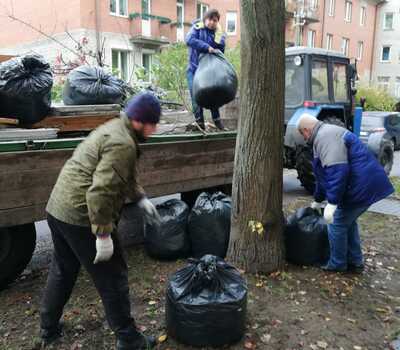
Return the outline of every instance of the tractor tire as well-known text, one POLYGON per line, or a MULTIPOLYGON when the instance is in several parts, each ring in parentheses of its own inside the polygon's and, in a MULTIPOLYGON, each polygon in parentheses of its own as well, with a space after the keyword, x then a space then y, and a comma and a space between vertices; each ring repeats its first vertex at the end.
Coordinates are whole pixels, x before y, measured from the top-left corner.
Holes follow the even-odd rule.
POLYGON ((384 169, 386 174, 389 175, 392 169, 394 160, 394 144, 392 140, 387 139, 383 141, 382 141, 377 159, 384 169))
POLYGON ((312 164, 313 158, 312 149, 309 147, 302 147, 297 151, 296 164, 296 169, 298 174, 298 178, 304 188, 311 194, 313 194, 315 189, 315 177, 313 173, 313 169, 312 164))
POLYGON ((339 126, 345 128, 345 123, 340 119, 334 116, 328 116, 330 117, 326 117, 323 121, 325 123, 334 125, 339 126))
POLYGON ((0 228, 0 290, 4 288, 18 277, 23 271, 32 258, 36 243, 36 231, 34 223, 26 224, 12 227, 0 228))

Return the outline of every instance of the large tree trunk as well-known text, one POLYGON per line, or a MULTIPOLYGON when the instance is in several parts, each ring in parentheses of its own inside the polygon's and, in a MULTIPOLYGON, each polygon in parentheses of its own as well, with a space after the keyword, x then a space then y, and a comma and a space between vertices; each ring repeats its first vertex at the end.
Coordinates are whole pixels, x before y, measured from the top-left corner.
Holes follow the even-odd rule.
POLYGON ((240 117, 235 160, 235 168, 233 182, 233 200, 231 236, 228 257, 235 265, 253 273, 261 272, 266 273, 274 271, 282 267, 284 259, 282 197, 283 147, 283 134, 285 51, 284 35, 285 31, 285 5, 283 0, 241 0, 242 31, 241 38, 241 76, 240 117))

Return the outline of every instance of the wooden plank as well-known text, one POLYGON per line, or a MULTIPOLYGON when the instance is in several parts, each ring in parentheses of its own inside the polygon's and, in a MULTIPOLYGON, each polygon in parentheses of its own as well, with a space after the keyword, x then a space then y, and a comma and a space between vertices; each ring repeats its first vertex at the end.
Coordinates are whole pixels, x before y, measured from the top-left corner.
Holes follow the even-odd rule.
POLYGON ((92 114, 108 112, 118 112, 121 110, 121 106, 118 104, 108 104, 106 105, 52 105, 50 112, 50 115, 81 115, 87 113, 92 113, 92 114))
POLYGON ((68 132, 91 131, 99 126, 112 119, 120 115, 118 114, 107 114, 109 115, 99 116, 90 115, 86 116, 56 116, 48 117, 39 122, 34 124, 32 128, 55 128, 59 129, 59 133, 68 132))
POLYGON ((10 55, 0 55, 0 63, 3 62, 4 62, 15 57, 16 56, 10 55))
MULTIPOLYGON (((207 188, 221 185, 230 184, 232 181, 232 175, 223 177, 219 176, 215 177, 209 177, 205 179, 198 179, 175 183, 170 183, 167 185, 162 184, 158 185, 145 187, 146 192, 149 197, 154 197, 171 194, 207 188)), ((47 200, 46 202, 37 203, 33 205, 11 209, 0 210, 0 227, 4 227, 18 225, 42 220, 46 219, 46 214, 45 210, 47 200)))
POLYGON ((7 118, 1 117, 0 120, 0 124, 5 125, 17 125, 19 124, 19 120, 17 119, 11 118, 7 118))

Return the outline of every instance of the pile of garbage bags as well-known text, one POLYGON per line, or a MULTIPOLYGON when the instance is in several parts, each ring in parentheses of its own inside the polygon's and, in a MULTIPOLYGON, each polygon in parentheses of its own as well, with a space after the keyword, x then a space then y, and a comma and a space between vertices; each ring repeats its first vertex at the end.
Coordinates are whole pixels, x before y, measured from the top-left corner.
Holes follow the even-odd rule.
POLYGON ((100 67, 84 65, 76 68, 69 73, 65 82, 63 92, 63 101, 65 105, 87 105, 110 104, 118 104, 122 103, 126 96, 125 95, 126 90, 124 81, 121 80, 106 71, 100 67))
POLYGON ((216 109, 234 100, 237 92, 238 84, 238 79, 234 68, 230 62, 225 57, 221 51, 217 53, 209 53, 200 55, 199 64, 194 77, 193 84, 193 95, 196 102, 199 106, 209 109, 216 109))
POLYGON ((286 260, 294 264, 301 265, 313 265, 326 262, 329 258, 329 245, 327 225, 322 215, 318 211, 308 207, 299 209, 292 215, 287 218, 285 230, 286 260))
POLYGON ((31 54, 21 57, 17 57, 4 62, 0 64, 0 116, 14 118, 19 120, 20 125, 24 126, 33 124, 40 121, 48 115, 51 105, 51 91, 53 84, 53 78, 50 66, 41 55, 31 54))
POLYGON ((166 294, 166 325, 169 336, 184 344, 200 347, 210 346, 217 347, 232 344, 240 340, 244 336, 246 325, 247 297, 247 285, 237 269, 220 258, 212 255, 207 255, 198 260, 191 259, 187 266, 178 271, 170 278, 166 294))

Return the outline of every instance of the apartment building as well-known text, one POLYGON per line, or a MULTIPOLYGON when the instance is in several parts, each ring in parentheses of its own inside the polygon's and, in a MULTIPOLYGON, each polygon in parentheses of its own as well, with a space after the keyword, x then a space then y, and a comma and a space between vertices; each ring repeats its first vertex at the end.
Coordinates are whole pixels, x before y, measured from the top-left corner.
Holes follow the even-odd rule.
POLYGON ((71 0, 67 2, 60 0, 0 0, 0 26, 8 29, 0 31, 0 54, 16 55, 34 52, 44 55, 49 62, 61 67, 67 62, 82 59, 76 49, 78 45, 83 46, 88 61, 95 61, 95 52, 103 51, 105 65, 111 69, 115 69, 122 78, 128 81, 133 79, 135 68, 142 67, 148 70, 152 66, 153 56, 163 46, 176 41, 183 41, 194 19, 202 17, 209 8, 218 8, 222 13, 221 24, 227 33, 227 46, 235 46, 240 38, 239 0, 206 0, 202 1, 190 0, 71 0))
POLYGON ((358 70, 361 80, 367 82, 370 80, 373 67, 373 58, 376 20, 379 4, 383 1, 377 0, 287 0, 288 18, 286 32, 286 40, 288 45, 302 45, 312 47, 326 48, 330 50, 340 51, 351 59, 357 60, 358 70))
POLYGON ((395 97, 400 99, 400 1, 396 0, 388 0, 379 7, 376 28, 376 33, 374 59, 373 84, 387 91, 395 97))

